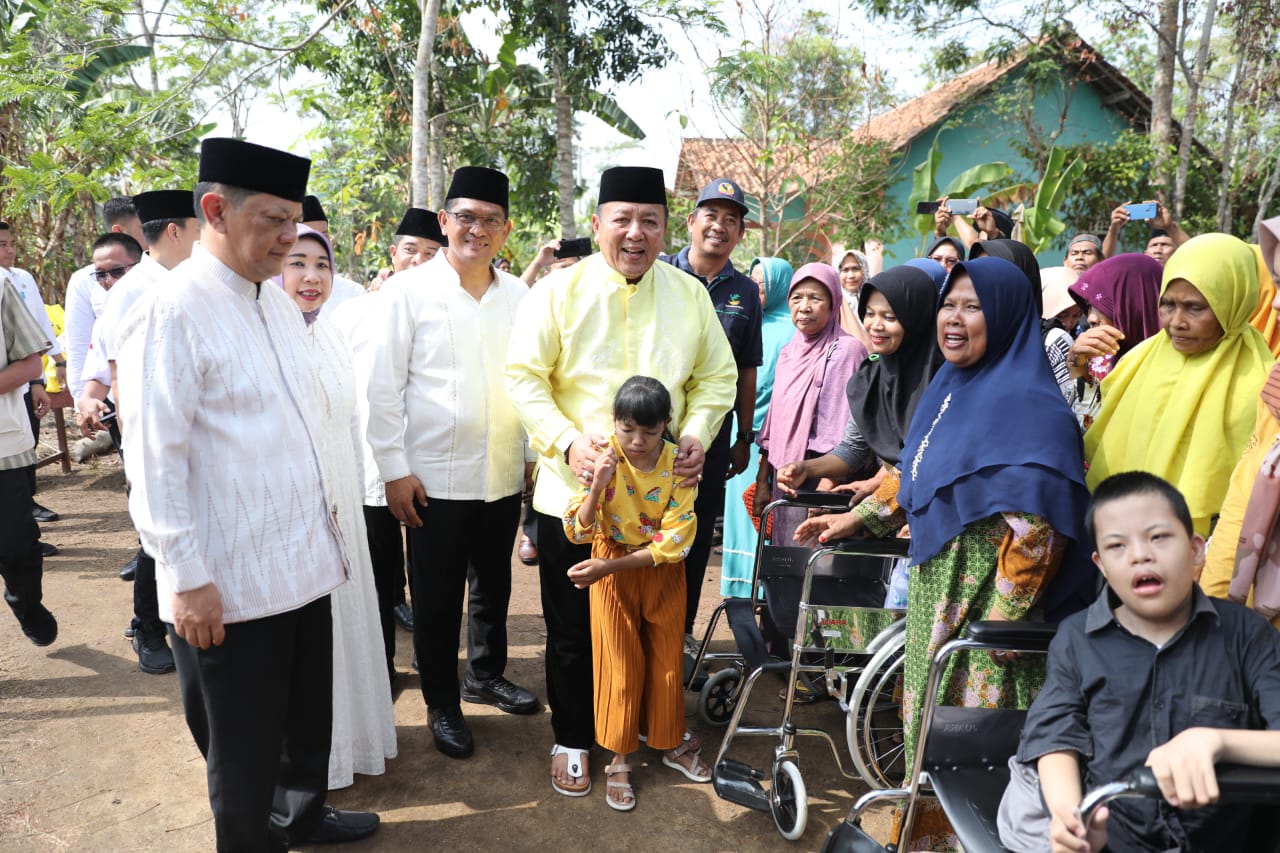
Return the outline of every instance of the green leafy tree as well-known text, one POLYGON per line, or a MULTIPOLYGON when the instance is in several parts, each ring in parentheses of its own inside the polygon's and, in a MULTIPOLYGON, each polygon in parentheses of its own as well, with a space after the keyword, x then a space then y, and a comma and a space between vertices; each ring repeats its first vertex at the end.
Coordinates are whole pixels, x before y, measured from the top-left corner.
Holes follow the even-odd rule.
POLYGON ((703 5, 679 0, 502 0, 511 31, 525 34, 546 66, 554 105, 556 150, 556 173, 559 225, 563 236, 574 236, 577 232, 573 206, 579 190, 574 173, 574 112, 588 109, 603 85, 631 82, 647 69, 663 67, 672 55, 659 24, 664 22, 687 31, 702 28, 721 33, 724 27, 703 5))
POLYGON ((887 82, 867 73, 861 54, 840 42, 827 16, 809 11, 793 19, 786 4, 754 4, 747 25, 759 28, 735 50, 723 53, 709 68, 710 86, 725 147, 732 152, 753 210, 749 218, 760 226, 756 232, 758 254, 828 254, 821 249, 827 239, 851 243, 869 235, 890 232, 900 223, 882 207, 884 191, 897 167, 885 145, 855 130, 888 101, 887 82))

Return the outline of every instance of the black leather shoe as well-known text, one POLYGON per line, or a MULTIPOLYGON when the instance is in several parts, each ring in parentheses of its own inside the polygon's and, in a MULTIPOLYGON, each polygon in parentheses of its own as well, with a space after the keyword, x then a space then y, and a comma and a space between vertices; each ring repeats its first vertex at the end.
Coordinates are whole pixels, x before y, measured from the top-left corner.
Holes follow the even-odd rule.
POLYGON ((166 674, 175 670, 174 659, 163 632, 154 628, 137 627, 132 640, 132 646, 138 656, 140 671, 150 674, 166 674))
POLYGON ((32 514, 35 520, 40 523, 55 522, 61 518, 59 514, 37 503, 34 503, 32 514))
POLYGON ((499 709, 508 713, 523 715, 533 714, 541 710, 541 703, 532 692, 511 682, 504 677, 498 676, 483 682, 468 674, 464 678, 461 694, 464 700, 472 703, 496 705, 499 709))
POLYGON ((351 842, 365 838, 373 834, 380 825, 380 819, 377 813, 340 810, 326 805, 323 810, 323 817, 317 826, 308 834, 303 843, 312 844, 333 844, 351 842))
POLYGON ((60 553, 59 547, 51 543, 41 541, 40 543, 42 557, 46 558, 55 556, 60 553))
POLYGON ((459 758, 470 756, 474 751, 474 740, 468 725, 459 707, 455 706, 449 708, 429 710, 429 724, 437 750, 450 757, 459 758))
POLYGON ((44 647, 50 645, 55 641, 58 633, 58 626, 55 617, 42 605, 38 605, 28 609, 24 617, 20 622, 24 634, 35 646, 44 647))
POLYGON ((399 627, 408 632, 413 633, 414 629, 414 620, 412 607, 407 603, 402 603, 395 606, 393 609, 394 620, 399 627))
POLYGON ((138 564, 138 556, 136 555, 119 571, 119 576, 122 581, 133 582, 135 575, 138 564))

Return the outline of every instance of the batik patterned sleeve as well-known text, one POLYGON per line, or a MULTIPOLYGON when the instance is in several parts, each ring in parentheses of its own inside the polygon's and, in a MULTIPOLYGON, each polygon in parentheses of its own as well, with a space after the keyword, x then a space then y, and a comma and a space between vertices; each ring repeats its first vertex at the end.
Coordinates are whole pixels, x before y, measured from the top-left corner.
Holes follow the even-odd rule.
POLYGON ((1068 539, 1055 531, 1044 518, 1031 514, 1008 512, 1003 514, 1008 529, 997 548, 996 607, 1002 616, 1013 621, 1023 619, 1059 570, 1068 539))
MULTIPOLYGON (((562 520, 566 537, 575 544, 585 544, 591 542, 594 535, 595 525, 589 526, 582 526, 578 520, 578 511, 589 493, 589 489, 584 486, 570 501, 564 513, 562 520)), ((602 507, 597 505, 597 517, 602 510, 602 507)))
POLYGON ((894 535, 906 524, 906 514, 896 500, 901 481, 900 472, 893 468, 890 473, 882 482, 875 492, 859 503, 853 510, 862 520, 867 530, 876 538, 886 538, 894 535))
POLYGON ((697 520, 693 510, 697 494, 697 487, 682 487, 676 484, 661 519, 661 527, 653 533, 649 548, 655 564, 682 562, 688 555, 696 533, 697 520))

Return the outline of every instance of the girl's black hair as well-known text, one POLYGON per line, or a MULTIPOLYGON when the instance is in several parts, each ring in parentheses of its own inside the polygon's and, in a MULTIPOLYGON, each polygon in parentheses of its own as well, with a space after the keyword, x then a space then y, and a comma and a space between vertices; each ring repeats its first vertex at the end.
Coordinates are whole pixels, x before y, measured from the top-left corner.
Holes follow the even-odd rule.
POLYGON ((636 375, 626 380, 616 393, 613 404, 613 415, 615 419, 630 421, 641 427, 654 427, 666 424, 671 418, 671 398, 668 389, 659 381, 650 377, 636 375))

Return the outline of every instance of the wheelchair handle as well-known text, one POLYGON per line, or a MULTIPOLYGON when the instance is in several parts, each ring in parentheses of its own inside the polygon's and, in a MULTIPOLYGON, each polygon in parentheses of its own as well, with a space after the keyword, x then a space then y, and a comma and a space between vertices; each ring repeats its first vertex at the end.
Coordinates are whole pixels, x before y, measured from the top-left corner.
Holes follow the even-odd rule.
MULTIPOLYGON (((1280 768, 1231 765, 1219 765, 1215 770, 1219 791, 1219 800, 1236 803, 1275 804, 1280 803, 1280 768)), ((1097 808, 1119 797, 1160 797, 1161 793, 1153 772, 1148 766, 1136 769, 1124 779, 1101 786, 1087 793, 1080 805, 1081 818, 1087 824, 1097 808)))

